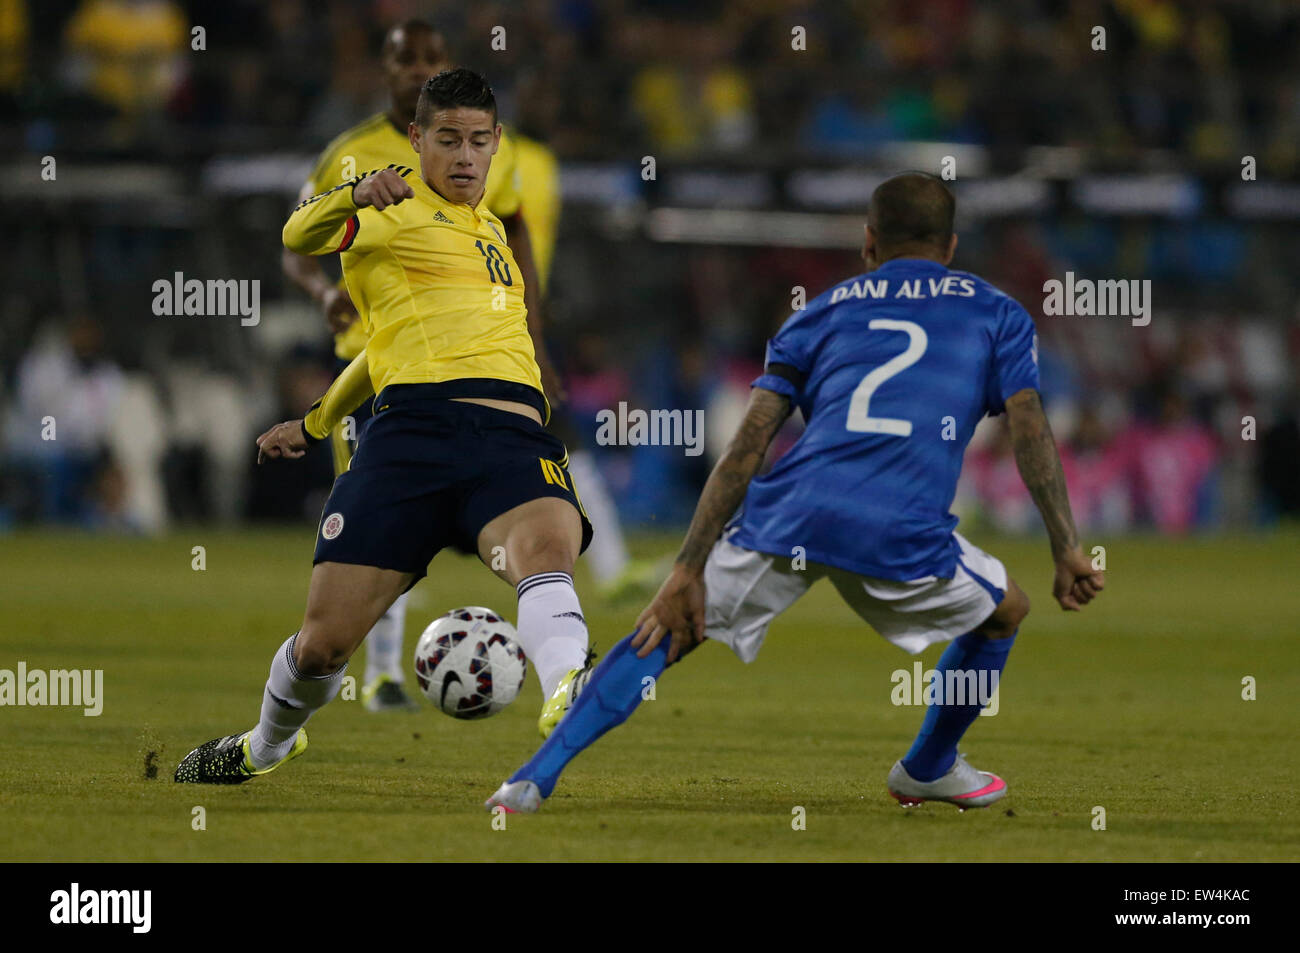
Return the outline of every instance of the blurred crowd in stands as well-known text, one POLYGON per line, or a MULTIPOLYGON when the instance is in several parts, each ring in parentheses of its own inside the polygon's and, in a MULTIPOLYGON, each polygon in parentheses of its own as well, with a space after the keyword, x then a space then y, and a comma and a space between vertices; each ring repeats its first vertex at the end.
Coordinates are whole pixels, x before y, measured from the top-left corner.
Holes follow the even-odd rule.
MULTIPOLYGON (((486 71, 499 91, 504 117, 545 138, 565 161, 648 154, 706 162, 854 161, 885 142, 932 139, 986 146, 994 167, 1013 172, 1028 146, 1077 146, 1099 168, 1235 169, 1240 155, 1256 155, 1262 174, 1295 177, 1300 144, 1300 5, 1282 0, 1011 0, 995 4, 966 0, 523 0, 513 3, 422 3, 393 0, 0 0, 0 123, 10 151, 187 164, 225 153, 312 152, 345 127, 384 107, 375 61, 385 26, 410 15, 428 16, 447 32, 456 61, 486 71), (1105 50, 1095 49, 1094 26, 1105 27, 1105 50), (504 26, 505 50, 492 48, 496 27, 504 26)), ((1001 220, 964 230, 956 265, 982 274, 1020 300, 1038 321, 1043 385, 1081 526, 1100 533, 1147 527, 1171 533, 1300 517, 1300 289, 1296 239, 1286 225, 1250 225, 1211 215, 1191 221, 1001 220), (1043 316, 1043 282, 1070 269, 1156 280, 1154 320, 1145 328, 1121 319, 1043 316)), ((321 318, 278 282, 277 222, 251 215, 205 220, 207 254, 247 252, 265 262, 266 325, 304 329, 217 359, 203 337, 177 332, 148 355, 113 299, 91 292, 79 304, 28 293, 22 322, 11 317, 23 292, 9 271, 0 314, 0 527, 39 520, 152 533, 184 520, 316 519, 332 476, 327 449, 316 449, 302 465, 255 466, 251 439, 273 422, 298 416, 330 381, 329 345, 321 318)), ((698 459, 672 447, 594 447, 628 521, 664 527, 683 523, 759 372, 764 341, 788 314, 794 285, 813 295, 862 268, 853 252, 659 245, 636 234, 613 244, 566 220, 552 280, 556 358, 567 378, 571 421, 594 446, 597 411, 618 407, 705 409, 708 452, 698 459)), ((1014 533, 1036 530, 1036 513, 1016 474, 1004 426, 990 419, 976 435, 955 506, 962 515, 1014 533)), ((165 249, 180 239, 103 231, 82 266, 110 290, 133 268, 151 278, 171 267, 122 265, 142 247, 165 249)), ((775 451, 788 448, 799 428, 792 420, 775 451)))
POLYGON ((214 130, 213 149, 235 130, 282 144, 304 132, 324 139, 375 109, 374 58, 386 25, 413 15, 430 17, 446 32, 458 61, 490 74, 509 112, 515 84, 544 76, 555 146, 562 156, 601 156, 629 145, 676 155, 795 146, 809 153, 859 154, 864 147, 904 138, 982 143, 1013 156, 1032 144, 1082 144, 1118 163, 1150 148, 1175 150, 1184 161, 1214 164, 1250 151, 1267 168, 1294 164, 1300 113, 1300 7, 1288 0, 923 0, 524 0, 468 3, 393 0, 0 0, 0 119, 27 119, 36 138, 51 135, 48 120, 116 118, 115 147, 176 150, 175 131, 214 130))

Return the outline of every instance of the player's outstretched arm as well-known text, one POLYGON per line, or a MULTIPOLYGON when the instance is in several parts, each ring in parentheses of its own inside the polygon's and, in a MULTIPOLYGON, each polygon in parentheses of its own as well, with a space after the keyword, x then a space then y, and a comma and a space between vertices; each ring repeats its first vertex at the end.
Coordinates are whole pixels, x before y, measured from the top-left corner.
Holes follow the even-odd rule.
MULTIPOLYGON (((357 318, 358 314, 346 289, 331 281, 317 258, 284 248, 282 252, 282 270, 286 277, 320 306, 331 332, 337 334, 347 329, 357 318)), ((298 202, 302 203, 315 194, 311 184, 307 182, 299 193, 298 202)))
POLYGON ((668 631, 674 633, 667 660, 671 664, 694 635, 694 642, 703 641, 705 599, 703 572, 709 554, 727 522, 743 501, 750 482, 762 464, 772 440, 791 411, 791 402, 786 396, 758 387, 752 389, 745 417, 707 481, 671 573, 650 605, 637 618, 637 633, 632 644, 639 649, 638 656, 645 658, 668 631))
POLYGON ((708 478, 675 564, 701 575, 708 555, 725 525, 743 501, 750 482, 757 473, 776 434, 791 412, 791 402, 787 396, 757 386, 752 389, 746 413, 735 434, 708 478))
POLYGON ((1104 587, 1104 575, 1094 570, 1080 547, 1059 454, 1037 390, 1026 388, 1006 399, 1006 410, 1011 433, 1013 450, 1020 475, 1043 519, 1048 532, 1055 566, 1053 594, 1063 609, 1076 611, 1093 599, 1104 587))
POLYGON ((303 456, 310 445, 303 430, 303 420, 297 419, 276 424, 257 438, 258 454, 258 465, 266 459, 277 459, 282 458, 297 459, 303 456))
POLYGON ((352 191, 352 198, 358 208, 373 207, 379 211, 413 197, 414 191, 401 174, 391 169, 385 169, 374 172, 354 184, 352 191))
POLYGON ((363 350, 335 380, 325 394, 315 402, 304 419, 287 421, 273 427, 257 438, 259 452, 258 461, 284 457, 295 459, 302 456, 310 445, 325 438, 343 419, 369 397, 373 395, 373 386, 369 374, 367 353, 363 350))
POLYGON ((304 255, 320 255, 343 251, 353 246, 361 226, 355 214, 361 208, 372 207, 380 211, 414 196, 414 191, 401 174, 391 169, 383 169, 358 180, 353 180, 305 200, 296 207, 282 230, 282 242, 288 250, 304 255))

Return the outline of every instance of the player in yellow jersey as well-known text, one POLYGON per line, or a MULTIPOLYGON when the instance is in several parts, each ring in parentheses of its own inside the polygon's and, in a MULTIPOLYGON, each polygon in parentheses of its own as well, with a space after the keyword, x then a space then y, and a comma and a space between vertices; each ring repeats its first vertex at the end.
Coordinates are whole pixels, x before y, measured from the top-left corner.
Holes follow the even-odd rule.
MULTIPOLYGON (((416 160, 406 134, 424 81, 452 65, 444 37, 427 20, 409 19, 391 28, 379 56, 390 107, 337 136, 322 152, 300 194, 299 202, 348 181, 363 171, 384 168, 390 164, 410 165, 416 160)), ((534 264, 530 231, 522 216, 513 140, 503 135, 487 179, 483 203, 502 221, 507 239, 523 277, 529 321, 545 392, 555 399, 561 392, 541 340, 540 310, 536 299, 543 283, 534 264)), ((366 710, 410 710, 417 707, 403 690, 403 640, 406 600, 404 593, 383 616, 367 639, 362 698, 366 710)), ((282 264, 286 276, 319 303, 335 338, 335 354, 343 367, 364 349, 367 335, 346 287, 328 278, 318 258, 284 248, 282 264)), ((368 406, 353 413, 348 409, 349 420, 330 434, 336 477, 347 469, 356 435, 369 416, 368 406)))
POLYGON ((494 94, 483 78, 466 69, 443 71, 424 85, 409 133, 420 171, 398 166, 373 172, 301 202, 283 229, 285 245, 305 255, 341 252, 344 278, 367 334, 367 346, 304 419, 281 423, 258 438, 259 457, 299 457, 373 390, 375 412, 349 468, 336 482, 321 520, 303 625, 274 655, 256 727, 210 741, 190 752, 176 769, 177 782, 238 783, 276 768, 306 749, 305 722, 338 693, 349 658, 392 602, 425 574, 432 557, 447 546, 478 556, 518 592, 518 639, 549 697, 563 677, 586 664, 587 629, 570 574, 575 560, 590 541, 591 529, 567 471, 565 446, 542 426, 549 412, 527 326, 522 280, 499 219, 481 205, 485 181, 500 138, 494 94))

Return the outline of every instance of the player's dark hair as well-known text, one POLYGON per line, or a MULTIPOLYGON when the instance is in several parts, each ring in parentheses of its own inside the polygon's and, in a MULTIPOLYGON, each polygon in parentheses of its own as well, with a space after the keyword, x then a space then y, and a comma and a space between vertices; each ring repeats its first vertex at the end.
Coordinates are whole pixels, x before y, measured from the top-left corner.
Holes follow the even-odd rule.
POLYGON ((923 246, 943 253, 947 251, 953 232, 956 199, 941 179, 931 174, 922 172, 906 172, 894 176, 879 185, 872 194, 868 211, 868 223, 879 246, 886 250, 895 250, 909 246, 923 246))
POLYGON ((386 32, 381 49, 381 58, 387 57, 394 51, 395 45, 394 37, 399 31, 404 35, 409 35, 413 33, 437 33, 441 32, 429 21, 422 18, 409 18, 394 25, 386 32))
POLYGON ((455 108, 465 108, 486 110, 496 117, 496 101, 492 88, 480 74, 461 66, 440 73, 426 81, 420 93, 415 115, 415 124, 423 129, 428 128, 434 114, 439 110, 455 108))

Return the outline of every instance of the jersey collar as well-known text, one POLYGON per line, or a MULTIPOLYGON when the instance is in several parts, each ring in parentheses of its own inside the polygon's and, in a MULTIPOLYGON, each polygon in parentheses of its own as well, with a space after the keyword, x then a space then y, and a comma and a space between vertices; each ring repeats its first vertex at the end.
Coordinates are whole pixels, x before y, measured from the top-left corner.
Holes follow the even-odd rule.
POLYGON ((887 273, 894 271, 921 271, 944 272, 949 271, 948 267, 939 262, 932 259, 906 257, 892 259, 876 268, 872 274, 887 273))
MULTIPOLYGON (((482 223, 486 219, 482 210, 485 204, 481 198, 477 206, 471 206, 467 203, 458 203, 452 202, 432 187, 417 173, 415 177, 424 191, 426 199, 437 208, 445 209, 449 212, 466 213, 471 217, 476 226, 482 223)), ((493 225, 493 232, 498 231, 493 225)), ((505 241, 503 235, 500 240, 505 241)))

